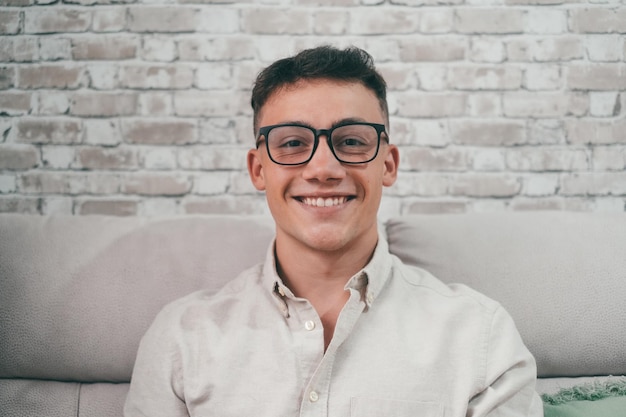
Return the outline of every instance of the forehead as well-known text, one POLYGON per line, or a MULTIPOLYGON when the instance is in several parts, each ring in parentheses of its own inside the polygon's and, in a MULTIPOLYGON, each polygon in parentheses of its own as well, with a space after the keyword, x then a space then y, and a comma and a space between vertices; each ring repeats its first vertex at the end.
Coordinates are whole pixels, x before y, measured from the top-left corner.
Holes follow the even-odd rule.
POLYGON ((346 119, 360 119, 367 122, 384 123, 384 116, 377 97, 374 92, 360 83, 321 79, 317 80, 301 80, 293 84, 286 85, 271 94, 259 113, 259 126, 293 122, 305 122, 319 128, 329 127, 335 122, 346 119))

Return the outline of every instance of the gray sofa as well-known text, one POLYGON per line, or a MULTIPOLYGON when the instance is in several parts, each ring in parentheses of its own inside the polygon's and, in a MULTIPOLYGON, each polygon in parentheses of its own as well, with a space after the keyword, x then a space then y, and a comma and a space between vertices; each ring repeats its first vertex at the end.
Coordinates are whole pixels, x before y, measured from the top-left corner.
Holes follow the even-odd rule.
MULTIPOLYGON (((159 309, 168 301, 201 288, 217 289, 241 270, 261 260, 274 233, 271 218, 245 216, 199 216, 160 218, 124 218, 100 216, 50 217, 0 214, 0 416, 121 416, 138 342, 159 309)), ((422 266, 446 282, 463 282, 500 301, 513 316, 526 343, 537 359, 539 378, 537 389, 542 394, 585 381, 626 373, 626 214, 600 214, 557 212, 532 212, 407 216, 389 220, 381 228, 389 241, 391 251, 407 262, 422 266)))

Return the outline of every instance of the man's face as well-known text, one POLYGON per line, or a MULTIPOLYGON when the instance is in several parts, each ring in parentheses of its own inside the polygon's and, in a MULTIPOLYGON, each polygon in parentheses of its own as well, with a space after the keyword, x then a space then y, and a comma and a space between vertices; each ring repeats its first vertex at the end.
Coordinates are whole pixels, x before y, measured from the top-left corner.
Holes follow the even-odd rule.
MULTIPOLYGON (((248 155, 248 168, 252 182, 257 189, 265 191, 269 207, 277 226, 277 242, 293 245, 303 245, 307 248, 324 251, 335 251, 348 250, 360 242, 366 244, 375 242, 377 238, 377 213, 382 193, 382 187, 391 185, 395 182, 399 157, 397 148, 381 139, 381 145, 377 157, 369 163, 357 165, 341 163, 334 156, 326 141, 326 136, 321 136, 316 150, 311 160, 307 164, 292 166, 282 166, 270 161, 264 141, 257 149, 251 150, 248 155)), ((295 123, 307 125, 317 129, 328 129, 347 120, 384 124, 386 120, 375 94, 360 83, 350 83, 327 80, 305 80, 281 89, 272 94, 261 110, 258 117, 259 127, 278 124, 295 123)))

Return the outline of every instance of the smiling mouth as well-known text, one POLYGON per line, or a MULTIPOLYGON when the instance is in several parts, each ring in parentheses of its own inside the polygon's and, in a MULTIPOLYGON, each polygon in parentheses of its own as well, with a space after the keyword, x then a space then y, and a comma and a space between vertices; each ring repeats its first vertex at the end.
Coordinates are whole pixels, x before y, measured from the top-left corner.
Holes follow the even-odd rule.
POLYGON ((326 198, 318 197, 303 197, 297 198, 300 202, 308 206, 317 207, 328 207, 337 206, 345 203, 355 198, 351 196, 337 196, 335 197, 330 197, 326 198))

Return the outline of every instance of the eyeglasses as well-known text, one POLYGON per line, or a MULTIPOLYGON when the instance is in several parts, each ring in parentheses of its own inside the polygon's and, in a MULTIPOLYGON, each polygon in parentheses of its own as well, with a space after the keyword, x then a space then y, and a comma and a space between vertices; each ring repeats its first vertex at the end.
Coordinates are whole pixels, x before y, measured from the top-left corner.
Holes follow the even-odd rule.
MULTIPOLYGON (((339 125, 329 129, 315 129, 308 126, 296 124, 284 124, 261 127, 257 139, 256 148, 265 140, 268 155, 273 162, 280 165, 298 165, 307 163, 311 160, 318 146, 320 136, 325 135, 330 149, 337 160, 347 164, 365 164, 376 158, 380 145, 381 134, 385 133, 385 126, 381 124, 360 122, 339 125)), ((386 135, 384 139, 388 142, 386 135)))

